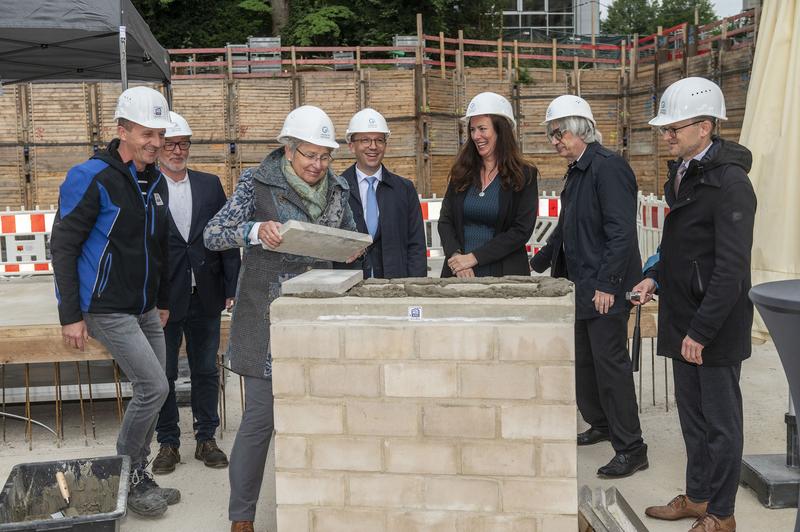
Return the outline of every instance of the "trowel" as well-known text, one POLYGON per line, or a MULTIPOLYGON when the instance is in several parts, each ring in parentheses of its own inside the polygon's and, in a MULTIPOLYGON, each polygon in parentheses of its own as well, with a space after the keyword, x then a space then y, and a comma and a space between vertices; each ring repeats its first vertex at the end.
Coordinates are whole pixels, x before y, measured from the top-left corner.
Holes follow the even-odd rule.
POLYGON ((58 519, 76 516, 78 515, 77 510, 69 507, 70 503, 70 494, 65 475, 59 470, 56 474, 56 479, 61 495, 65 502, 65 506, 55 513, 51 514, 51 518, 58 519))

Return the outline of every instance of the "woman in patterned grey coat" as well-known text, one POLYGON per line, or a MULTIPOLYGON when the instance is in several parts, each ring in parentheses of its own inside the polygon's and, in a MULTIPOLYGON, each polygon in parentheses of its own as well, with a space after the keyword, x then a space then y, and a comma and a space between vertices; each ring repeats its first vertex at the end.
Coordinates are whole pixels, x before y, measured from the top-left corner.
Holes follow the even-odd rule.
POLYGON ((241 175, 235 191, 223 208, 210 220, 204 231, 205 244, 211 251, 243 247, 244 252, 231 325, 228 354, 232 370, 243 376, 247 400, 231 454, 229 473, 231 487, 229 514, 233 531, 252 531, 269 443, 273 428, 273 404, 269 339, 269 306, 280 294, 280 283, 312 268, 331 268, 331 263, 304 256, 292 255, 270 251, 281 243, 279 231, 282 223, 295 220, 350 230, 357 229, 348 203, 348 184, 329 169, 332 150, 337 147, 332 121, 322 110, 312 106, 302 106, 288 114, 278 140, 285 146, 270 153, 259 167, 245 170, 241 175))

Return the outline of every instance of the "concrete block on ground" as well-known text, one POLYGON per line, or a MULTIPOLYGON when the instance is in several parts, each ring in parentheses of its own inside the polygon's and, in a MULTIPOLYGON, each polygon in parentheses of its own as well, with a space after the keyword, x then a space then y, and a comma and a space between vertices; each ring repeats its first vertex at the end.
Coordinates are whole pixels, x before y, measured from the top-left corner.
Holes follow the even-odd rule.
POLYGON ((273 251, 311 257, 338 262, 342 262, 369 246, 372 242, 372 238, 367 234, 328 227, 310 223, 291 220, 281 225, 280 232, 283 242, 273 251))
POLYGON ((326 293, 343 294, 358 283, 363 280, 363 272, 360 270, 337 270, 315 269, 283 282, 281 285, 281 294, 287 296, 308 293, 326 293))

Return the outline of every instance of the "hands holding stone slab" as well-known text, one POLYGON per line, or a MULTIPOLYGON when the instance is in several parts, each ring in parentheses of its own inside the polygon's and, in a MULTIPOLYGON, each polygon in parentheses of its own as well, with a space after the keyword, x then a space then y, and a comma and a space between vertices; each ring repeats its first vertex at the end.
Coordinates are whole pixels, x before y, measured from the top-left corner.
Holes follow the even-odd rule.
POLYGON ((258 237, 265 249, 278 252, 307 256, 324 260, 350 263, 358 259, 372 242, 372 238, 367 234, 293 220, 283 224, 272 221, 262 222, 258 230, 258 237))

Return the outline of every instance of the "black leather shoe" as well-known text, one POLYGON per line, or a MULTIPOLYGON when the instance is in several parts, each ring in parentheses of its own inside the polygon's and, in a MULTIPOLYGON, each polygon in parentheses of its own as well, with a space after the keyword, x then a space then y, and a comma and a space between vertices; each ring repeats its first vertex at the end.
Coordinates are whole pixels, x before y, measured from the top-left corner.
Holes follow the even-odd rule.
POLYGON ((647 456, 647 445, 643 444, 639 449, 628 453, 617 453, 608 464, 598 469, 597 474, 600 478, 620 478, 627 477, 640 470, 644 470, 648 468, 649 464, 647 456))
POLYGON ((583 446, 592 445, 599 442, 604 441, 609 441, 610 437, 608 433, 600 431, 590 427, 589 429, 577 435, 577 446, 583 446))

